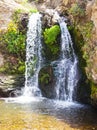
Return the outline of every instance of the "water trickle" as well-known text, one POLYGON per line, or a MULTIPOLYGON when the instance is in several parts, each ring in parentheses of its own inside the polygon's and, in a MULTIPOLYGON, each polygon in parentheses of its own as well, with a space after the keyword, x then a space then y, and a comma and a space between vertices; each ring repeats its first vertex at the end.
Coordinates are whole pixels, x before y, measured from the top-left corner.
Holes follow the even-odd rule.
POLYGON ((38 74, 42 64, 42 57, 41 53, 42 48, 41 39, 41 14, 37 13, 33 13, 35 14, 32 14, 29 20, 28 28, 27 37, 26 53, 26 64, 25 62, 26 66, 25 79, 25 86, 23 94, 23 96, 41 96, 41 93, 39 88, 38 87, 38 74))
POLYGON ((78 81, 78 66, 77 68, 78 61, 76 56, 74 52, 73 45, 71 38, 71 37, 67 28, 67 27, 66 23, 65 23, 63 18, 59 18, 61 19, 58 19, 61 31, 61 51, 59 60, 57 60, 57 61, 53 63, 54 72, 56 77, 56 99, 64 100, 66 101, 70 101, 72 102, 73 100, 75 86, 76 88, 78 81))

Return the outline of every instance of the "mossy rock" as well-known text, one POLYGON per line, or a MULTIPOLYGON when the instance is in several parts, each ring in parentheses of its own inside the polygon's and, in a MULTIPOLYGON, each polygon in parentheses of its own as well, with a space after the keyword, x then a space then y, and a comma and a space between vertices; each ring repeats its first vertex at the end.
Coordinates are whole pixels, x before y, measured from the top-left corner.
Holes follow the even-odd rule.
POLYGON ((55 87, 54 89, 55 85, 55 78, 53 72, 52 66, 49 65, 44 67, 40 70, 39 75, 39 87, 41 90, 43 96, 49 98, 55 98, 55 87))
POLYGON ((78 57, 79 63, 78 62, 80 73, 80 78, 76 92, 77 96, 77 97, 76 101, 77 100, 80 102, 86 103, 90 103, 91 101, 91 88, 90 81, 87 76, 86 72, 87 62, 88 58, 87 61, 85 57, 84 59, 85 51, 84 52, 83 48, 86 43, 84 39, 82 34, 77 26, 73 25, 72 25, 70 26, 69 27, 69 28, 72 38, 74 44, 73 44, 75 52, 76 53, 78 57))
POLYGON ((95 107, 97 108, 97 84, 96 84, 92 82, 91 83, 91 104, 95 107))

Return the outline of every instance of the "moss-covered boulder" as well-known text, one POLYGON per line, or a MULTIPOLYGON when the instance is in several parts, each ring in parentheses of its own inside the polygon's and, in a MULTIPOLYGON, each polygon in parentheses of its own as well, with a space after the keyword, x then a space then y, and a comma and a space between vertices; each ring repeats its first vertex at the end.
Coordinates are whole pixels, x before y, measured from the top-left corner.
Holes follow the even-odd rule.
POLYGON ((52 66, 48 65, 50 66, 46 66, 41 69, 39 73, 39 87, 41 90, 43 96, 49 98, 55 98, 55 78, 53 72, 52 66))

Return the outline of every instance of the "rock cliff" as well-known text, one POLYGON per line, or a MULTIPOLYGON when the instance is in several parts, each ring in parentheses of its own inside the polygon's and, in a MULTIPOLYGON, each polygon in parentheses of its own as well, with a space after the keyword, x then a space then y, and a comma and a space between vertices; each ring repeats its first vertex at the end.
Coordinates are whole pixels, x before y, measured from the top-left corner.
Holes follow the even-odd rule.
MULTIPOLYGON (((30 7, 38 8, 39 11, 43 13, 47 9, 53 9, 59 12, 60 15, 66 16, 69 20, 69 28, 71 32, 72 38, 74 41, 74 46, 77 54, 79 58, 80 66, 82 70, 82 75, 86 78, 83 78, 83 86, 81 89, 83 88, 83 90, 86 85, 87 89, 91 88, 91 103, 95 105, 97 105, 97 1, 95 0, 36 0, 38 1, 33 0, 29 0, 30 7), (86 84, 84 87, 84 83, 86 84)), ((23 0, 19 1, 20 0, 1 0, 0 3, 0 30, 2 29, 6 29, 8 24, 15 9, 21 9, 28 10, 28 8, 22 4, 23 0)), ((3 57, 1 55, 0 57, 0 61, 2 61, 3 57)))

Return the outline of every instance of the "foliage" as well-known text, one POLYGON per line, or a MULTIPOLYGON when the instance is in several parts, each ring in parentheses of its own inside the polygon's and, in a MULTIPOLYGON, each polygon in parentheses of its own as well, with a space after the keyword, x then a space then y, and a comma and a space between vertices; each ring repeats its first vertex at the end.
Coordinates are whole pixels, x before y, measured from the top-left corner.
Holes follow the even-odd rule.
POLYGON ((0 69, 0 73, 9 74, 24 74, 25 72, 25 64, 22 60, 21 62, 19 58, 18 60, 16 59, 17 60, 13 63, 9 58, 0 69), (16 62, 17 62, 17 63, 16 64, 16 62))
POLYGON ((91 98, 97 99, 97 84, 94 84, 92 81, 91 83, 91 98))
POLYGON ((25 49, 26 31, 25 32, 25 33, 19 29, 19 26, 18 26, 20 23, 21 9, 20 11, 19 9, 15 11, 12 17, 13 19, 9 24, 7 30, 5 31, 0 31, 0 35, 3 35, 0 38, 1 45, 0 46, 4 50, 1 50, 5 57, 5 62, 4 66, 0 69, 0 72, 13 73, 11 74, 16 73, 20 73, 20 74, 24 73, 25 69, 25 49))
POLYGON ((85 15, 85 11, 79 4, 75 3, 76 4, 73 4, 69 11, 69 13, 73 15, 74 16, 76 16, 81 17, 85 15))
POLYGON ((20 32, 19 31, 15 23, 14 22, 10 22, 10 23, 6 32, 4 36, 5 42, 5 43, 7 46, 8 52, 12 54, 14 54, 20 58, 22 59, 25 53, 25 37, 26 39, 25 35, 20 32))
POLYGON ((48 44, 52 44, 50 45, 54 44, 55 41, 56 43, 56 39, 60 32, 60 29, 58 25, 55 25, 50 28, 48 29, 45 29, 44 33, 45 43, 48 44))
POLYGON ((39 11, 36 9, 30 9, 30 13, 37 13, 39 11))
POLYGON ((47 46, 50 50, 52 54, 57 54, 59 50, 59 48, 57 44, 57 40, 58 36, 60 33, 60 29, 58 25, 55 25, 51 27, 52 28, 47 29, 46 28, 43 34, 44 34, 44 41, 47 46))
POLYGON ((80 56, 81 53, 83 57, 86 61, 88 64, 90 49, 91 49, 89 41, 90 41, 92 34, 93 25, 92 21, 89 21, 83 24, 84 25, 80 24, 75 25, 77 26, 71 27, 73 26, 69 27, 70 28, 68 29, 73 31, 73 36, 75 40, 76 46, 79 48, 77 49, 81 51, 78 52, 80 56))
POLYGON ((20 22, 20 17, 23 12, 24 14, 24 11, 20 9, 16 9, 13 14, 12 17, 12 18, 14 22, 14 23, 18 24, 19 20, 20 22))
POLYGON ((40 76, 42 77, 39 79, 41 83, 48 84, 49 82, 50 75, 48 73, 44 73, 40 76))
POLYGON ((91 21, 89 22, 88 22, 80 26, 79 27, 80 31, 82 34, 85 41, 87 41, 91 38, 92 32, 91 34, 93 27, 93 22, 91 21))

